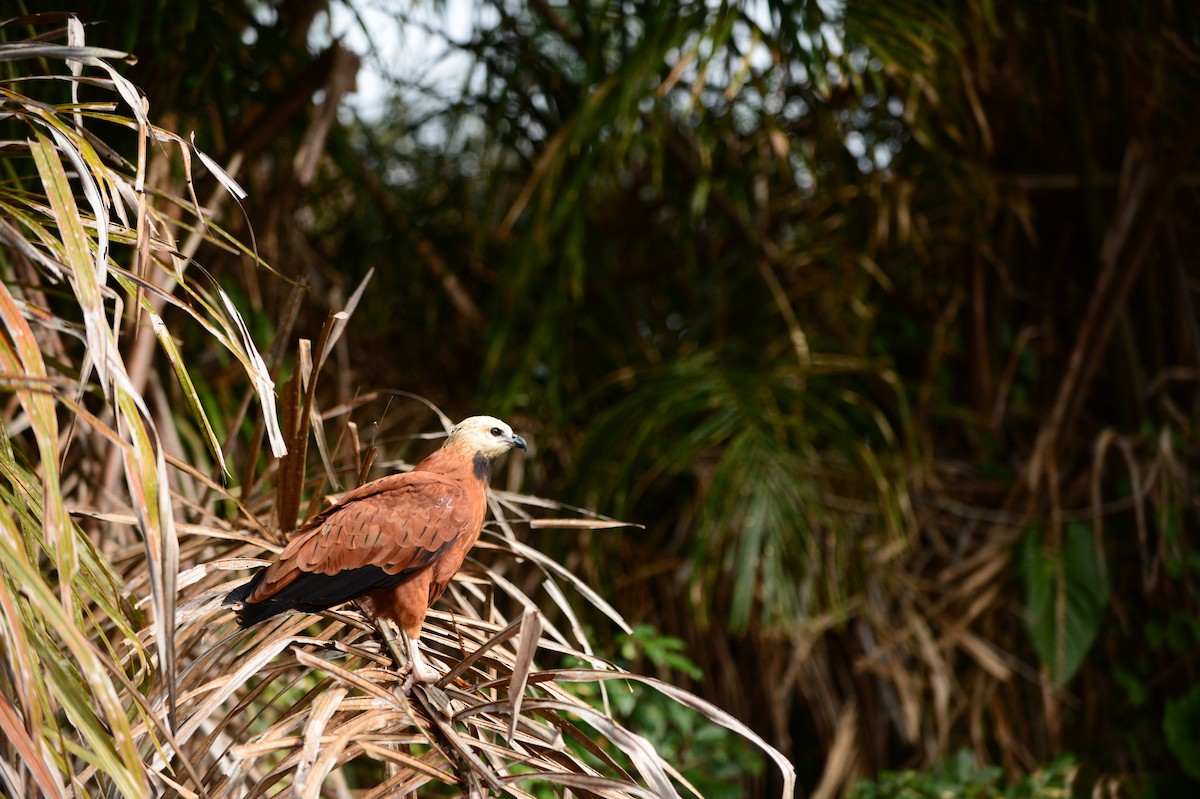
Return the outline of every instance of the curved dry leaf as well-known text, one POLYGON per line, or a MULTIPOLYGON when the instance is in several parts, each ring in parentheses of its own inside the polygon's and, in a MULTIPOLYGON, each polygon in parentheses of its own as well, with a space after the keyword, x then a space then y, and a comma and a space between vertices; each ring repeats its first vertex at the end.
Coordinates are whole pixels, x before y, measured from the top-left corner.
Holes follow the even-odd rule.
MULTIPOLYGON (((339 705, 348 692, 345 687, 337 686, 317 698, 309 714, 309 719, 304 728, 304 742, 296 768, 293 786, 294 795, 303 799, 316 799, 322 783, 333 763, 324 757, 321 758, 327 768, 314 770, 318 757, 322 752, 321 743, 325 727, 333 716, 339 709, 339 705)), ((326 752, 336 753, 340 751, 336 746, 326 746, 326 752)))
MULTIPOLYGON (((527 558, 537 565, 563 579, 586 598, 594 607, 602 612, 622 629, 627 634, 632 634, 632 629, 615 608, 576 575, 539 551, 518 541, 507 541, 515 554, 527 558)), ((476 547, 486 548, 491 545, 481 540, 476 547)))
POLYGON ((598 530, 621 528, 626 527, 640 529, 645 529, 642 524, 616 521, 589 519, 531 519, 528 523, 532 529, 575 529, 598 530))
POLYGON ((790 761, 746 725, 727 712, 691 693, 655 678, 629 673, 618 674, 592 670, 565 669, 544 671, 530 681, 550 680, 559 681, 589 681, 620 679, 630 680, 645 684, 664 694, 678 703, 695 711, 710 721, 734 732, 749 740, 761 749, 777 764, 784 779, 783 799, 791 799, 795 788, 795 771, 790 761))
POLYGON ((242 352, 248 361, 247 368, 249 376, 256 387, 273 456, 280 459, 288 453, 276 410, 275 385, 242 317, 227 294, 220 286, 216 286, 216 290, 234 324, 242 345, 242 352))
POLYGON ((195 134, 194 131, 191 135, 192 150, 209 171, 228 192, 239 201, 248 197, 248 193, 229 173, 195 145, 195 134))

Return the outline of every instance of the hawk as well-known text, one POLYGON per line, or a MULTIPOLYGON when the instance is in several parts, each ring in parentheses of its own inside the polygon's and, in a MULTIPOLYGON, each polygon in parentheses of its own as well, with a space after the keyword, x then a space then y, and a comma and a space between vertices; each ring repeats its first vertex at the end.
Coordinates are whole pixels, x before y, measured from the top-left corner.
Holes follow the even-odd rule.
POLYGON ((526 450, 526 441, 504 422, 488 415, 467 418, 453 428, 443 446, 419 463, 412 471, 383 477, 352 490, 331 507, 306 521, 272 564, 258 570, 250 581, 228 593, 224 605, 236 605, 237 621, 243 629, 290 610, 314 612, 357 599, 371 618, 394 620, 407 635, 414 680, 433 682, 440 677, 423 659, 417 645, 427 610, 441 596, 481 533, 487 506, 487 492, 494 460, 514 447, 526 450))

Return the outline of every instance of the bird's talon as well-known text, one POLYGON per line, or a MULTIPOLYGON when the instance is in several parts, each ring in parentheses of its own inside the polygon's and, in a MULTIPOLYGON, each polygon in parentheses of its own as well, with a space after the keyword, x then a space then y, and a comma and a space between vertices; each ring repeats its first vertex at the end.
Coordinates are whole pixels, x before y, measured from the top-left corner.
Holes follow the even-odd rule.
POLYGON ((442 675, 437 671, 429 666, 421 669, 415 668, 412 671, 413 680, 425 684, 435 684, 440 681, 442 675))

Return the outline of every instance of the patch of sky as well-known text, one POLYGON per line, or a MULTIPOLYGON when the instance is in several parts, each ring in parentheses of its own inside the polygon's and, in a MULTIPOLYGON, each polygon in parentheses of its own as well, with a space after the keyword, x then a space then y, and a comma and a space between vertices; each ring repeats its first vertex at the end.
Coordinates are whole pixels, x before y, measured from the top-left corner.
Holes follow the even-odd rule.
POLYGON ((384 121, 395 98, 418 113, 435 108, 450 87, 460 87, 471 77, 471 61, 460 45, 470 40, 476 27, 494 24, 497 18, 494 9, 469 0, 444 0, 438 3, 398 3, 385 0, 363 0, 352 3, 332 3, 323 24, 314 26, 310 46, 323 49, 336 39, 363 58, 363 67, 357 77, 357 90, 346 102, 352 112, 368 123, 384 121))

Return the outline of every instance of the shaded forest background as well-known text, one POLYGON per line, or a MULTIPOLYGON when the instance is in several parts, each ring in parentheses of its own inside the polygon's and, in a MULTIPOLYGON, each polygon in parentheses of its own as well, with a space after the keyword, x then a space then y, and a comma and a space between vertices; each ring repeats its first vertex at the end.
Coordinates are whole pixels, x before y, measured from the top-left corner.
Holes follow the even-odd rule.
MULTIPOLYGON (((250 252, 201 244, 194 257, 236 301, 260 347, 291 356, 298 335, 313 339, 370 272, 370 283, 323 373, 321 407, 346 411, 387 460, 408 456, 431 413, 391 391, 419 393, 456 418, 480 412, 502 416, 535 445, 497 483, 646 525, 644 531, 529 532, 633 622, 682 640, 694 671, 643 656, 637 666, 684 685, 734 714, 794 759, 804 791, 825 797, 884 769, 932 767, 964 749, 1019 776, 1070 753, 1087 783, 1145 796, 1188 794, 1200 780, 1197 422, 1200 417, 1200 167, 1200 11, 1191 2, 812 3, 481 2, 457 52, 470 66, 458 85, 403 84, 364 122, 346 102, 367 57, 329 37, 327 2, 75 2, 90 44, 137 55, 122 72, 145 91, 154 122, 187 133, 250 192, 210 211, 250 252)), ((229 357, 202 348, 188 364, 231 464, 262 458, 229 357)), ((185 174, 162 158, 150 182, 184 196, 185 174)), ((183 402, 166 383, 150 410, 169 417, 183 402)), ((194 191, 206 203, 219 185, 198 170, 194 191)), ((204 446, 184 437, 179 455, 204 461, 204 446)), ((375 3, 403 20, 413 6, 375 3)), ((741 777, 757 792, 771 776, 741 777)))

